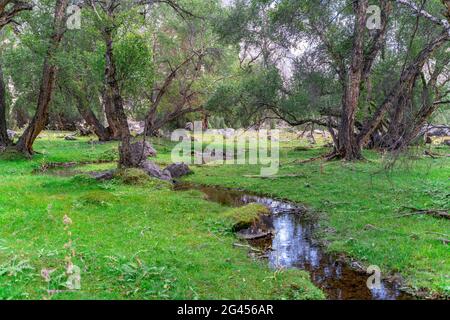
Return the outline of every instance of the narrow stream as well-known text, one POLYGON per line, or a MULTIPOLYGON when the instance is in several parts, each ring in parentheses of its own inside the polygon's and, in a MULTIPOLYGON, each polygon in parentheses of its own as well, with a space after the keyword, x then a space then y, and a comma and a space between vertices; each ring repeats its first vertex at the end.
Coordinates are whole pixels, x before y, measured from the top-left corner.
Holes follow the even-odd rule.
MULTIPOLYGON (((298 268, 309 272, 313 283, 324 291, 329 299, 336 300, 349 300, 353 299, 364 300, 402 300, 413 299, 413 297, 399 290, 396 284, 382 281, 380 289, 368 289, 366 283, 369 276, 365 273, 356 270, 334 255, 326 253, 321 246, 314 242, 313 234, 318 225, 303 217, 307 208, 287 202, 248 194, 243 192, 214 187, 199 186, 191 184, 181 183, 175 186, 176 190, 180 191, 193 189, 202 191, 210 201, 233 207, 239 207, 251 203, 259 203, 268 207, 271 212, 270 221, 264 221, 273 231, 273 236, 255 240, 248 240, 251 245, 264 250, 267 254, 269 266, 274 269, 285 268, 298 268)), ((246 232, 251 233, 256 231, 249 228, 246 232)))

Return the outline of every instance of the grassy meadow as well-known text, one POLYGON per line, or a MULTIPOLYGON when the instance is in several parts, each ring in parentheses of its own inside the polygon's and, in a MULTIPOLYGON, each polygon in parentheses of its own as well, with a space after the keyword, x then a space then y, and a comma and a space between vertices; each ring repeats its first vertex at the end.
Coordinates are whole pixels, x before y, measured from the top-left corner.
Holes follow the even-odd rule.
MULTIPOLYGON (((31 161, 9 153, 2 154, 0 165, 0 299, 324 299, 324 294, 310 282, 308 273, 298 270, 270 270, 265 262, 251 258, 246 248, 233 246, 238 241, 232 231, 230 209, 205 200, 199 191, 174 192, 168 183, 140 177, 100 182, 86 176, 83 172, 98 171, 115 168, 117 143, 98 144, 85 137, 73 142, 61 139, 61 133, 47 132, 36 143, 35 150, 39 152, 31 161), (80 269, 81 290, 66 290, 68 259, 80 269), (43 171, 49 164, 63 162, 84 163, 58 172, 43 171)), ((396 160, 394 171, 385 167, 391 159, 372 152, 365 153, 366 161, 354 163, 316 161, 304 164, 298 161, 318 156, 328 151, 319 140, 318 146, 310 147, 305 141, 281 142, 279 175, 270 179, 257 178, 259 167, 248 165, 214 165, 192 166, 194 173, 183 180, 201 184, 216 185, 249 191, 306 204, 318 215, 321 227, 319 237, 329 250, 343 254, 364 264, 380 266, 384 275, 400 273, 408 290, 441 297, 450 295, 450 250, 443 240, 449 238, 450 222, 425 215, 409 214, 408 208, 449 210, 450 162, 449 157, 425 158, 420 148, 396 160)), ((162 165, 170 163, 170 153, 174 144, 161 139, 153 139, 152 143, 158 151, 157 162, 162 165)), ((449 147, 434 147, 433 151, 444 155, 450 153, 449 147)))

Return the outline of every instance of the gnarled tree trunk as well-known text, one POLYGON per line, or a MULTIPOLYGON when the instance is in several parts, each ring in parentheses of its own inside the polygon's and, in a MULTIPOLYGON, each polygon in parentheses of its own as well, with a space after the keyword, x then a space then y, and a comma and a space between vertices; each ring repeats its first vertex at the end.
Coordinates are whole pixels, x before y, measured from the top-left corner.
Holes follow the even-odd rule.
POLYGON ((350 69, 348 73, 348 77, 344 92, 343 105, 341 115, 341 123, 339 128, 338 143, 337 149, 338 155, 346 160, 355 160, 362 159, 361 150, 356 140, 355 131, 355 116, 359 101, 361 84, 364 66, 364 36, 366 24, 366 16, 368 5, 368 0, 360 0, 355 2, 356 10, 356 18, 354 30, 353 49, 350 69))
POLYGON ((81 92, 76 98, 76 102, 77 108, 80 114, 86 122, 92 129, 97 136, 100 141, 108 141, 113 140, 109 130, 103 126, 101 122, 100 122, 95 114, 89 106, 89 101, 85 98, 81 92))
MULTIPOLYGON (((16 15, 22 11, 28 10, 32 10, 32 4, 24 1, 12 0, 5 0, 1 2, 0 9, 0 29, 11 22, 16 15)), ((6 90, 3 77, 3 71, 0 65, 0 150, 5 147, 11 144, 7 131, 6 114, 6 90)))
MULTIPOLYGON (((132 160, 131 147, 131 136, 126 115, 123 104, 123 100, 120 92, 120 88, 116 76, 116 70, 113 52, 113 30, 109 27, 105 27, 103 33, 106 47, 105 60, 105 91, 104 95, 105 103, 105 107, 109 106, 107 112, 107 116, 111 118, 114 124, 114 129, 120 134, 121 145, 119 148, 120 159, 119 160, 119 167, 123 167, 125 168, 135 166, 132 160)), ((113 5, 108 10, 109 17, 113 17, 113 5)))
POLYGON ((10 145, 11 141, 10 140, 7 132, 6 113, 6 99, 5 94, 6 96, 5 86, 3 78, 3 71, 1 65, 0 67, 0 150, 5 147, 9 145, 10 145))
POLYGON ((38 135, 45 127, 48 118, 50 105, 55 84, 58 66, 55 64, 54 57, 58 49, 64 33, 66 30, 66 11, 70 0, 57 0, 56 2, 53 29, 54 29, 46 55, 44 62, 37 108, 36 112, 32 120, 20 138, 16 146, 17 150, 25 155, 30 156, 33 154, 33 144, 38 135))
POLYGON ((434 52, 450 39, 450 34, 445 30, 439 37, 427 45, 409 65, 402 73, 398 81, 384 101, 375 112, 370 119, 366 120, 358 136, 358 143, 361 147, 367 144, 371 136, 377 129, 384 117, 387 111, 393 108, 399 100, 400 96, 406 92, 411 92, 416 78, 418 77, 426 61, 431 57, 434 52))
POLYGON ((105 82, 105 89, 102 96, 103 100, 104 109, 108 126, 106 129, 108 132, 109 137, 110 135, 110 140, 119 140, 121 139, 120 128, 120 124, 115 116, 115 112, 114 109, 115 109, 111 96, 107 93, 106 88, 107 84, 105 82))

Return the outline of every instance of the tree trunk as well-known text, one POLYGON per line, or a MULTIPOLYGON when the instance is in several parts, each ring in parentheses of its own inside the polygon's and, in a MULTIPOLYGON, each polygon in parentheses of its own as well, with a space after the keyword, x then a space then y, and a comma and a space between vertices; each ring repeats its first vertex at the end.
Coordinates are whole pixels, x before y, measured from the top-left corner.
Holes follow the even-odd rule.
MULTIPOLYGON (((105 61, 105 107, 108 106, 108 110, 105 109, 107 116, 114 122, 114 130, 117 130, 120 136, 121 144, 119 148, 120 159, 119 160, 119 167, 125 168, 134 166, 132 159, 131 148, 131 136, 127 120, 127 117, 125 112, 118 82, 116 76, 116 70, 113 52, 113 31, 109 26, 103 29, 103 34, 106 46, 105 61)), ((108 13, 109 17, 113 17, 113 10, 110 6, 108 13)))
POLYGON ((6 93, 5 86, 3 78, 3 71, 1 65, 0 66, 0 148, 8 146, 11 142, 9 138, 7 133, 6 112, 6 96, 5 98, 6 93))
POLYGON ((99 139, 99 141, 108 141, 113 140, 109 130, 103 126, 94 113, 88 105, 87 99, 81 93, 77 97, 77 108, 80 114, 86 122, 93 130, 99 139))
MULTIPOLYGON (((0 10, 0 30, 6 25, 12 22, 15 16, 22 11, 28 10, 32 10, 32 4, 25 2, 20 1, 16 1, 6 0, 8 1, 3 1, 0 10)), ((3 71, 0 65, 0 150, 5 147, 11 144, 11 142, 7 133, 6 112, 6 90, 3 77, 3 71)))
POLYGON ((56 0, 55 13, 53 26, 54 30, 44 62, 40 89, 36 112, 32 120, 20 138, 16 146, 17 150, 25 155, 30 156, 33 154, 33 144, 38 135, 45 127, 49 113, 49 107, 51 102, 55 84, 57 71, 57 67, 53 59, 58 49, 64 33, 66 29, 66 11, 70 0, 56 0))
POLYGON ((105 89, 103 93, 103 101, 106 118, 108 125, 107 129, 108 133, 112 140, 120 140, 121 138, 120 129, 120 125, 118 121, 114 115, 114 113, 115 115, 113 102, 111 98, 106 92, 108 91, 106 89, 107 85, 105 82, 105 89))
MULTIPOLYGON (((443 61, 441 69, 436 66, 428 82, 427 82, 424 72, 421 73, 422 87, 423 85, 421 100, 421 107, 415 115, 408 119, 404 119, 400 126, 391 121, 391 131, 394 131, 394 127, 402 127, 402 136, 391 142, 392 143, 386 145, 386 148, 390 150, 400 150, 410 145, 419 135, 427 121, 438 108, 442 104, 446 104, 448 101, 440 101, 447 93, 444 82, 441 88, 439 84, 439 78, 445 70, 445 67, 450 59, 449 57, 447 61, 443 61)), ((408 96, 409 99, 413 98, 411 93, 408 96)))
POLYGON ((31 10, 33 6, 32 4, 26 1, 14 0, 2 0, 0 3, 0 29, 1 29, 6 25, 12 22, 13 22, 14 17, 22 11, 29 10, 31 10))
POLYGON ((381 105, 375 112, 371 118, 365 121, 363 127, 358 136, 358 144, 362 147, 366 145, 371 136, 381 123, 386 112, 392 108, 398 100, 401 94, 405 92, 409 92, 411 87, 421 71, 425 63, 436 50, 442 46, 445 42, 449 40, 449 34, 445 31, 435 40, 427 45, 402 73, 397 83, 381 105))
POLYGON ((338 141, 339 144, 337 148, 338 155, 344 159, 350 161, 357 160, 362 158, 361 151, 355 136, 355 114, 358 107, 364 64, 364 35, 366 24, 366 16, 368 5, 368 0, 360 0, 355 3, 356 9, 356 17, 354 33, 352 58, 346 86, 345 86, 338 141))

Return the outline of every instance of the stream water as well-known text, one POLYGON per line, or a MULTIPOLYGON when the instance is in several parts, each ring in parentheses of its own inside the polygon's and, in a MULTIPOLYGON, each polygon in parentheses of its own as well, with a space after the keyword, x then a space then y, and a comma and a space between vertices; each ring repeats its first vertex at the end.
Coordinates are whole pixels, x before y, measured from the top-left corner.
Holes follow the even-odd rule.
MULTIPOLYGON (((253 203, 259 203, 268 207, 271 212, 270 218, 263 219, 266 226, 272 230, 273 236, 248 241, 253 246, 265 251, 270 267, 275 269, 284 268, 297 268, 310 272, 312 282, 326 293, 328 299, 339 300, 349 300, 353 299, 364 300, 403 300, 412 299, 413 297, 401 291, 397 284, 382 280, 380 289, 369 289, 366 284, 369 275, 352 268, 344 259, 340 259, 335 255, 326 253, 323 248, 314 239, 313 235, 318 225, 305 217, 307 208, 291 203, 258 196, 242 192, 222 188, 201 186, 191 184, 179 183, 174 188, 179 191, 195 189, 203 192, 206 196, 207 200, 231 207, 238 207, 253 203)), ((256 231, 251 228, 245 231, 251 233, 256 231)), ((252 228, 260 228, 256 226, 252 228)))

